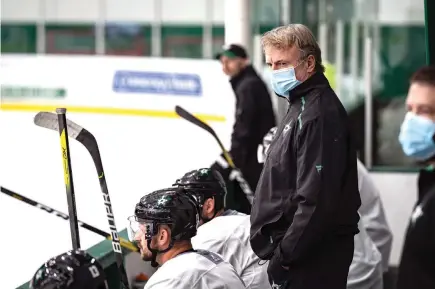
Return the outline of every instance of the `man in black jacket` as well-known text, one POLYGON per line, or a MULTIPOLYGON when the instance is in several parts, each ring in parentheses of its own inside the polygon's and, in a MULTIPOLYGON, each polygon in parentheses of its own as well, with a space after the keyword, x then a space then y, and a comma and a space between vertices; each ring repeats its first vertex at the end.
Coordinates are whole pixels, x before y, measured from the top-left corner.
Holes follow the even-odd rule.
POLYGON ((435 66, 428 66, 420 69, 413 75, 406 102, 408 112, 401 127, 399 139, 405 154, 421 163, 425 167, 419 172, 418 187, 418 198, 409 222, 402 251, 397 284, 397 289, 435 289, 435 66))
POLYGON ((345 289, 350 265, 352 261, 354 249, 354 235, 358 233, 359 209, 361 202, 358 189, 357 160, 356 151, 352 142, 347 113, 323 74, 324 70, 320 49, 312 33, 305 25, 293 24, 272 29, 263 36, 262 42, 267 64, 272 68, 272 85, 276 94, 287 99, 290 105, 287 114, 278 126, 275 137, 269 148, 262 173, 256 191, 251 214, 251 247, 261 259, 270 260, 268 267, 269 280, 273 288, 288 289, 316 288, 329 289, 345 289))
MULTIPOLYGON (((230 152, 235 164, 240 170, 253 192, 256 186, 263 166, 257 162, 257 150, 258 146, 262 141, 263 137, 271 128, 275 126, 275 118, 270 95, 266 85, 249 63, 248 57, 244 48, 238 45, 232 44, 216 57, 221 61, 224 73, 230 77, 230 82, 235 93, 236 99, 236 112, 234 125, 231 140, 231 147, 230 152)), ((227 208, 237 210, 243 213, 250 214, 251 206, 244 194, 236 182, 231 181, 232 186, 227 186, 234 189, 228 191, 230 195, 227 199, 227 208)), ((219 171, 228 182, 230 173, 228 165, 221 156, 220 160, 211 167, 219 171)))

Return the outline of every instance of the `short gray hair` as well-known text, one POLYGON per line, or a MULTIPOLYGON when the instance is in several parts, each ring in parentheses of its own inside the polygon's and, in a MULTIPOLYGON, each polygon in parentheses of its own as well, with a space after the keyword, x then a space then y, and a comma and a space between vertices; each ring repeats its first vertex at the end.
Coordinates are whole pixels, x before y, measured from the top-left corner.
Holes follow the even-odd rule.
POLYGON ((316 71, 324 73, 325 69, 322 63, 322 59, 321 52, 320 48, 313 34, 310 29, 306 26, 302 24, 291 24, 289 25, 277 27, 272 30, 267 32, 262 36, 261 40, 261 44, 264 50, 270 47, 283 50, 295 46, 303 52, 303 57, 308 57, 309 55, 313 55, 315 59, 316 63, 315 67, 316 71))

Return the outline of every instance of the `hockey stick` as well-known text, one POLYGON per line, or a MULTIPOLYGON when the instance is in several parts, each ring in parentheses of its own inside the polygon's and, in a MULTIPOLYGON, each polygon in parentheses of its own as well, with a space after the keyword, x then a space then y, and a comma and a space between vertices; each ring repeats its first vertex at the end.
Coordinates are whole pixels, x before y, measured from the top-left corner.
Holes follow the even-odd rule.
POLYGON ((58 108, 56 111, 58 119, 58 129, 60 136, 61 148, 64 171, 64 178, 66 190, 68 206, 68 210, 70 217, 69 221, 71 234, 72 244, 74 250, 80 249, 80 240, 78 227, 76 206, 72 172, 71 163, 69 144, 68 137, 68 129, 66 123, 66 109, 62 108, 58 108))
MULTIPOLYGON (((122 284, 125 288, 129 288, 128 280, 123 262, 123 256, 118 234, 115 223, 115 221, 104 172, 100 154, 97 141, 91 133, 82 127, 67 119, 68 132, 68 136, 80 142, 88 151, 92 158, 97 171, 99 181, 103 197, 112 238, 112 247, 115 253, 115 256, 122 284)), ((47 112, 39 112, 34 119, 35 124, 44 128, 54 130, 58 130, 58 125, 55 120, 57 116, 53 113, 47 112)))
POLYGON ((238 182, 241 188, 245 194, 250 204, 252 205, 253 199, 253 195, 252 191, 243 176, 241 172, 235 165, 230 155, 226 150, 224 146, 218 137, 216 133, 210 126, 193 115, 181 107, 177 105, 175 108, 176 113, 181 117, 186 120, 196 125, 210 133, 215 139, 218 143, 223 153, 224 157, 233 171, 231 173, 238 182))
MULTIPOLYGON (((27 204, 38 208, 48 213, 52 213, 52 214, 65 220, 69 220, 69 216, 66 214, 34 200, 12 191, 4 187, 0 187, 0 192, 1 192, 9 196, 14 198, 27 204)), ((93 226, 78 220, 78 224, 79 226, 95 233, 106 238, 106 239, 111 240, 111 236, 110 234, 99 229, 93 226)), ((138 251, 138 248, 132 243, 127 240, 120 238, 121 246, 129 250, 136 252, 138 251)))

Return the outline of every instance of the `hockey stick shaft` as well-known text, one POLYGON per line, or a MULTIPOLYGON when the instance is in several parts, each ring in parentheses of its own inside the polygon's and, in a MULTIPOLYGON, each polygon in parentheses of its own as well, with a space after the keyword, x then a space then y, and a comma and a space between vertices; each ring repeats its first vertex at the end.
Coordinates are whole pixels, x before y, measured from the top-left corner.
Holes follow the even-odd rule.
POLYGON ((65 183, 68 206, 70 228, 71 234, 72 245, 74 250, 80 249, 80 239, 79 235, 77 215, 74 189, 71 162, 67 128, 66 119, 66 108, 57 108, 56 111, 58 118, 62 157, 64 170, 64 179, 65 183))
POLYGON ((224 146, 214 130, 207 124, 196 117, 181 107, 176 105, 175 110, 178 115, 184 119, 194 124, 207 131, 214 137, 222 151, 224 157, 229 165, 233 170, 232 174, 239 184, 250 204, 252 205, 253 201, 253 194, 251 189, 249 185, 243 176, 240 170, 236 167, 234 162, 232 158, 224 146))
MULTIPOLYGON (((80 142, 88 151, 91 156, 97 171, 99 181, 106 209, 106 214, 108 221, 112 239, 112 247, 115 254, 115 257, 122 284, 125 288, 129 288, 127 275, 125 270, 119 236, 116 228, 115 221, 106 181, 105 175, 97 142, 94 136, 88 131, 72 121, 67 119, 66 122, 69 129, 68 132, 68 136, 80 142)), ((56 117, 55 114, 48 112, 39 112, 34 119, 34 123, 39 126, 56 131, 59 130, 58 122, 55 121, 56 117)))
MULTIPOLYGON (((69 220, 69 215, 45 205, 8 189, 4 187, 0 187, 0 192, 1 192, 9 196, 14 198, 27 204, 38 208, 48 213, 50 213, 64 220, 69 220)), ((106 239, 111 240, 111 235, 108 233, 93 226, 79 220, 78 221, 79 226, 95 233, 106 238, 106 239)), ((137 247, 126 239, 120 238, 121 246, 129 250, 134 251, 138 251, 137 247)))
POLYGON ((108 189, 104 170, 97 142, 95 138, 91 133, 84 129, 83 129, 81 133, 77 136, 77 140, 83 144, 88 150, 94 162, 95 167, 97 171, 100 186, 103 196, 104 202, 106 209, 106 213, 111 234, 112 238, 112 246, 115 253, 115 256, 122 283, 125 289, 129 288, 129 285, 127 276, 123 262, 122 250, 118 233, 116 226, 115 221, 114 215, 108 189))

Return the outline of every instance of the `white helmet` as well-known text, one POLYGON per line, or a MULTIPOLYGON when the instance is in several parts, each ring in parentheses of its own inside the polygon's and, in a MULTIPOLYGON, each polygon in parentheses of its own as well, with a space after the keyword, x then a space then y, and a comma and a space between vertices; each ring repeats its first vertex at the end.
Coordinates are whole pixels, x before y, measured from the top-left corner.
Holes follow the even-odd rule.
POLYGON ((257 152, 257 158, 259 163, 264 163, 264 162, 266 158, 267 152, 272 141, 275 135, 277 128, 278 127, 274 127, 272 128, 271 128, 265 136, 264 136, 262 144, 259 144, 257 152))

